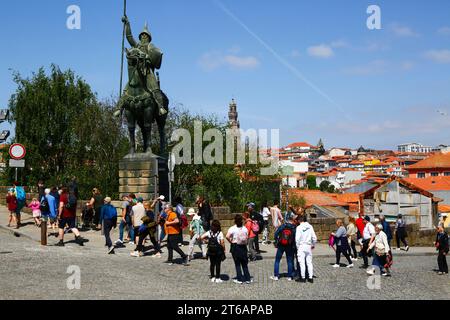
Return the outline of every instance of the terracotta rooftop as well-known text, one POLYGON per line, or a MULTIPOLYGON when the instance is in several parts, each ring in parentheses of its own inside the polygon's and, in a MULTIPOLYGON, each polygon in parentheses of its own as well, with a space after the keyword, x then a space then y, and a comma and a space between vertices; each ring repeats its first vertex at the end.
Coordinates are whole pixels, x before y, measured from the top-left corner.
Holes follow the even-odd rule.
POLYGON ((450 213, 450 205, 439 204, 438 207, 439 214, 440 213, 450 213))
POLYGON ((306 201, 306 207, 310 207, 314 205, 324 206, 341 207, 339 206, 346 207, 350 205, 346 202, 340 201, 333 196, 333 194, 326 193, 319 190, 311 190, 289 189, 289 197, 297 196, 298 197, 303 197, 306 201))
POLYGON ((421 188, 428 191, 450 190, 450 177, 440 176, 438 177, 416 178, 404 178, 404 180, 421 188))
POLYGON ((424 169, 445 168, 450 168, 450 153, 436 153, 427 158, 407 167, 407 169, 424 169))
POLYGON ((313 148, 315 147, 306 142, 297 142, 295 143, 289 144, 289 145, 284 148, 313 148))

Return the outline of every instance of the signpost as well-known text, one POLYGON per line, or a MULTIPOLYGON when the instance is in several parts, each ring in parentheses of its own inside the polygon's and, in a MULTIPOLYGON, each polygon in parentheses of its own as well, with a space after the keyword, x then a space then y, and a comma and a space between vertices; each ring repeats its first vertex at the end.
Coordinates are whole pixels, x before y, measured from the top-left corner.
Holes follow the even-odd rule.
POLYGON ((11 159, 9 163, 9 166, 15 168, 15 179, 17 182, 18 176, 18 168, 24 168, 25 166, 25 160, 22 159, 24 159, 26 154, 26 150, 24 146, 20 144, 16 143, 10 146, 9 153, 11 159))

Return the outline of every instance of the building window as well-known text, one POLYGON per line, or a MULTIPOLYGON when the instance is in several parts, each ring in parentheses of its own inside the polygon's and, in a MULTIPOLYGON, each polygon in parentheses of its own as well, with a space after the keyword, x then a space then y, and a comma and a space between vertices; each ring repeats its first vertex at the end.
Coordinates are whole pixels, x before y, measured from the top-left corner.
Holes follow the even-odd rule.
POLYGON ((450 172, 444 172, 444 176, 450 176, 450 172))
POLYGON ((425 178, 425 174, 426 173, 421 172, 417 173, 417 178, 425 178))
POLYGON ((432 172, 431 175, 432 177, 436 177, 440 175, 439 174, 438 172, 432 172))

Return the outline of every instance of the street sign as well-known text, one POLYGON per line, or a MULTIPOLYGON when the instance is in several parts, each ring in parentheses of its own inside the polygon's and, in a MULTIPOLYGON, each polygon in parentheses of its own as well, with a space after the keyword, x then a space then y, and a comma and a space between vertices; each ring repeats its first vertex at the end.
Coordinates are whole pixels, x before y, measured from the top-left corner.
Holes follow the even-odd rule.
POLYGON ((13 144, 10 146, 9 153, 10 157, 15 160, 21 160, 25 157, 26 153, 26 150, 24 146, 20 144, 13 144))
POLYGON ((284 176, 290 176, 294 175, 294 167, 292 166, 286 166, 282 168, 282 172, 284 176))
POLYGON ((24 168, 25 166, 25 160, 18 160, 10 159, 9 162, 9 167, 14 168, 24 168))

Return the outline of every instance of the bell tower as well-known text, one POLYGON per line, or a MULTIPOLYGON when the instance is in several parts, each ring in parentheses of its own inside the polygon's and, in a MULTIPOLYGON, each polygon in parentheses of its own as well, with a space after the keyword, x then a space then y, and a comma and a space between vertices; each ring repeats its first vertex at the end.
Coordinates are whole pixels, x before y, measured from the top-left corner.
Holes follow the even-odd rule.
POLYGON ((229 106, 229 114, 228 112, 229 119, 229 123, 231 127, 231 129, 236 130, 240 129, 240 124, 238 120, 237 104, 236 103, 234 99, 232 99, 232 101, 229 106))

